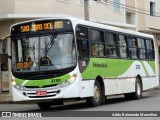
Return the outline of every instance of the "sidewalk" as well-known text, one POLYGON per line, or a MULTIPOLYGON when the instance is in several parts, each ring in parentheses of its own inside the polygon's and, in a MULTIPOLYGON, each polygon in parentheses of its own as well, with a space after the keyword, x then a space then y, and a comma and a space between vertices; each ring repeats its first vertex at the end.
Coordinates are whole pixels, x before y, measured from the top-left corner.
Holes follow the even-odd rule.
MULTIPOLYGON (((13 102, 12 99, 11 95, 7 92, 5 93, 0 93, 0 104, 29 104, 33 102, 29 101, 31 102, 27 101, 29 102, 23 101, 17 102, 13 102)), ((160 90, 160 84, 159 86, 153 89, 150 90, 160 90)))
POLYGON ((0 93, 0 104, 7 103, 11 102, 12 101, 11 94, 10 96, 9 92, 3 92, 5 93, 0 93))
POLYGON ((35 103, 31 101, 18 101, 14 102, 12 99, 12 96, 7 92, 5 93, 0 93, 0 104, 30 104, 33 103, 31 104, 35 103))

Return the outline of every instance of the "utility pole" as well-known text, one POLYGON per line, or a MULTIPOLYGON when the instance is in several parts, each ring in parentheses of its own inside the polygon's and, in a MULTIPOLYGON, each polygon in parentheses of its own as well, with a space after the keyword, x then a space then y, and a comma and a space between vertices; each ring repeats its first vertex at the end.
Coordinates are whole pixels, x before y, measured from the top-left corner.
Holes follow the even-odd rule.
POLYGON ((85 20, 89 21, 89 0, 84 0, 84 10, 85 20))

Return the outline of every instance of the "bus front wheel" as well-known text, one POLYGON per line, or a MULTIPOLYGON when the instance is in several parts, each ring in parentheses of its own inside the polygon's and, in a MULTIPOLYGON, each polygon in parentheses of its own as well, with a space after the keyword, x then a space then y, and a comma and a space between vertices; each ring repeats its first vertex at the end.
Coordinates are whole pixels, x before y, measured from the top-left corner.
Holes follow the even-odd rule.
POLYGON ((86 101, 88 105, 93 107, 97 106, 101 104, 102 96, 102 92, 101 87, 98 81, 95 81, 93 92, 93 96, 86 99, 86 101))

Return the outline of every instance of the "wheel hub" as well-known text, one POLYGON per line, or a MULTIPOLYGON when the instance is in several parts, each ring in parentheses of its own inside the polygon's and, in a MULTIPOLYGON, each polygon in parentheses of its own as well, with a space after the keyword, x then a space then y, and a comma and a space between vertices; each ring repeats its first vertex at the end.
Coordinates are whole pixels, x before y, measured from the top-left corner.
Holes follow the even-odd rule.
POLYGON ((100 101, 100 88, 99 90, 98 86, 94 86, 94 98, 96 102, 100 101))
POLYGON ((137 94, 140 95, 141 93, 141 89, 140 84, 141 83, 137 82, 137 94))

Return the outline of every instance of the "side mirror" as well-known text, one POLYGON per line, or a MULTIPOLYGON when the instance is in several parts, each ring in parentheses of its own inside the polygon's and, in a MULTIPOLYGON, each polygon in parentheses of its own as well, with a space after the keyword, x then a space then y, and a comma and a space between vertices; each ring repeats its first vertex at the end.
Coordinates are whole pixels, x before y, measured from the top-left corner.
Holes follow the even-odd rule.
POLYGON ((3 45, 2 49, 3 55, 7 56, 9 59, 13 58, 6 53, 7 49, 7 41, 8 39, 7 38, 11 37, 9 36, 8 36, 4 38, 3 41, 3 45))
POLYGON ((7 39, 3 39, 3 45, 2 50, 3 54, 6 54, 7 43, 7 39))

